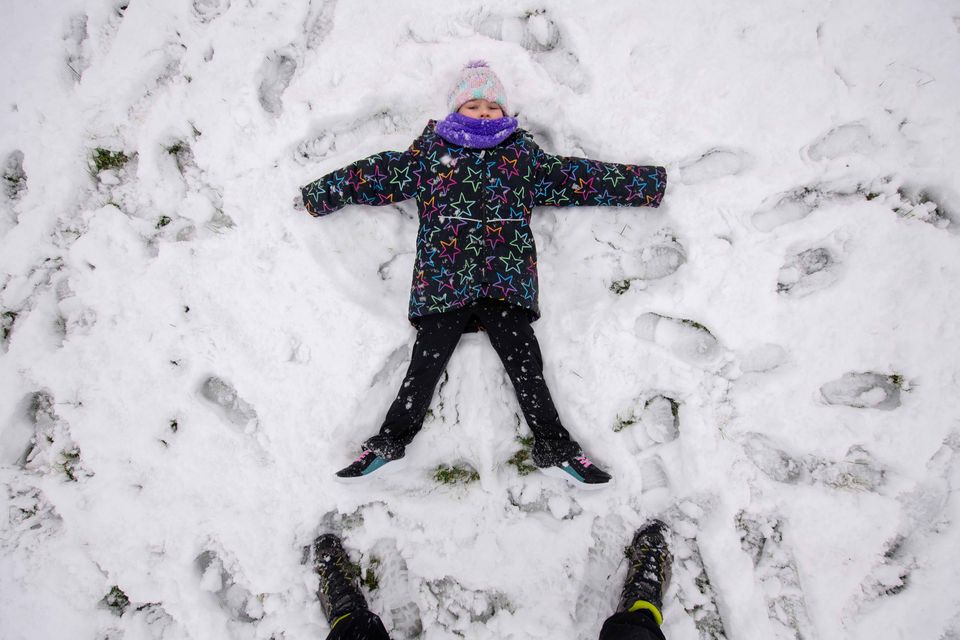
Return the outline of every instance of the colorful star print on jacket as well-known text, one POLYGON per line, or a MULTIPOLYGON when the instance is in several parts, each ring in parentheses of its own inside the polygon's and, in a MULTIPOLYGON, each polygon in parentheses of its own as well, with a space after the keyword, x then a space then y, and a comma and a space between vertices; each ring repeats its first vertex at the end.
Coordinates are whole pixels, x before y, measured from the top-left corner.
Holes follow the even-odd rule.
POLYGON ((532 320, 539 318, 537 260, 530 219, 534 206, 659 206, 666 186, 666 172, 663 167, 607 163, 582 158, 554 156, 543 152, 526 131, 520 128, 500 145, 484 150, 454 145, 437 135, 432 120, 406 152, 384 151, 328 174, 302 188, 304 206, 315 217, 330 214, 349 204, 386 205, 415 197, 418 205, 419 225, 408 317, 415 325, 420 317, 459 308, 480 297, 504 300, 529 310, 532 320))

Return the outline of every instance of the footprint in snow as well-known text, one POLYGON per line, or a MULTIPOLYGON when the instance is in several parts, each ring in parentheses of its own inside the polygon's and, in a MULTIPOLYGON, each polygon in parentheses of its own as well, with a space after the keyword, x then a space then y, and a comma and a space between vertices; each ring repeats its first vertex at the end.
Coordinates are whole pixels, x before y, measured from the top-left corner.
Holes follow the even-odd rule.
POLYGON ((63 519, 41 489, 29 483, 29 477, 21 474, 12 476, 0 486, 5 490, 9 510, 6 525, 0 529, 0 543, 7 548, 23 548, 35 541, 39 542, 57 534, 62 530, 63 519))
POLYGON ((304 31, 306 35, 306 43, 307 49, 314 49, 322 43, 333 29, 334 23, 334 17, 337 5, 337 0, 310 0, 310 8, 304 26, 304 31))
POLYGON ((747 156, 743 153, 727 149, 716 148, 708 151, 695 159, 685 161, 680 164, 680 182, 685 185, 691 185, 716 179, 727 176, 739 174, 747 166, 747 156))
POLYGON ((748 459, 766 476, 777 482, 791 484, 799 482, 803 474, 803 467, 799 460, 777 447, 773 441, 765 435, 757 433, 747 433, 740 437, 740 442, 748 459))
POLYGON ((426 617, 435 619, 440 627, 458 637, 464 637, 475 623, 485 624, 503 610, 512 613, 517 609, 504 593, 494 590, 472 590, 460 583, 454 577, 448 576, 441 579, 433 580, 426 583, 420 594, 420 600, 425 603, 430 612, 426 617))
POLYGON ((531 514, 548 514, 557 520, 571 520, 583 514, 583 509, 575 499, 571 497, 564 484, 556 484, 556 480, 551 478, 546 480, 553 482, 545 487, 539 479, 533 482, 525 482, 521 485, 514 485, 508 488, 507 497, 509 503, 524 513, 531 514))
POLYGON ((884 484, 886 477, 886 472, 869 452, 861 446, 854 445, 849 448, 843 459, 839 460, 828 460, 810 455, 804 457, 803 461, 811 479, 815 482, 832 488, 850 490, 875 492, 884 484))
POLYGON ((644 459, 640 464, 641 496, 644 507, 651 513, 661 513, 667 509, 673 497, 673 490, 662 458, 657 454, 644 459))
POLYGON ((656 395, 646 402, 640 418, 646 429, 647 435, 655 442, 661 444, 673 441, 679 436, 679 403, 672 398, 662 395, 656 395))
POLYGON ((755 228, 766 233, 780 226, 802 220, 820 207, 835 204, 852 204, 865 201, 880 204, 888 208, 899 217, 918 220, 942 229, 948 229, 956 233, 959 216, 950 202, 955 199, 950 190, 934 186, 924 186, 907 183, 894 175, 860 182, 841 181, 803 185, 768 198, 752 216, 751 220, 755 228))
POLYGON ((570 88, 578 93, 582 93, 587 89, 588 78, 578 57, 567 45, 560 26, 546 9, 539 9, 518 14, 499 15, 495 14, 480 14, 477 19, 472 20, 472 28, 478 33, 489 38, 518 45, 528 51, 555 81, 570 88))
POLYGON ((835 253, 828 248, 820 246, 802 250, 788 257, 778 274, 777 291, 781 295, 797 298, 807 296, 832 284, 838 279, 840 263, 835 253))
POLYGON ((714 364, 722 357, 723 350, 719 342, 705 327, 691 320, 673 318, 653 313, 644 313, 635 321, 635 333, 638 338, 652 342, 666 349, 678 358, 689 364, 702 367, 714 364))
POLYGON ((772 515, 740 511, 735 518, 736 528, 739 534, 742 550, 749 555, 754 565, 755 581, 761 586, 767 606, 768 617, 780 632, 776 636, 798 640, 815 636, 809 617, 795 558, 783 540, 784 521, 772 515))
POLYGON ((941 447, 926 464, 927 474, 913 489, 898 496, 901 509, 900 525, 897 534, 888 542, 881 558, 862 582, 860 593, 851 604, 851 609, 856 612, 862 610, 866 604, 881 598, 898 594, 910 586, 912 572, 919 567, 929 563, 928 550, 936 547, 936 539, 952 531, 949 509, 952 490, 951 479, 960 460, 960 433, 955 432, 948 436, 941 447))
POLYGON ((200 22, 206 24, 219 17, 230 8, 231 0, 193 0, 193 13, 200 22))
POLYGON ((419 605, 411 599, 419 590, 419 584, 414 584, 410 577, 407 564, 394 539, 382 539, 373 545, 364 555, 360 563, 361 579, 366 585, 371 608, 379 612, 391 638, 398 640, 415 640, 422 637, 423 629, 419 605))
MULTIPOLYGON (((948 229, 956 233, 960 217, 957 213, 955 207, 957 200, 956 196, 951 190, 933 186, 926 186, 910 183, 904 183, 897 188, 895 192, 887 196, 886 201, 897 215, 903 218, 921 221, 940 229, 948 229)), ((881 185, 880 190, 888 191, 892 184, 881 185)))
POLYGON ((519 45, 531 53, 541 53, 556 50, 561 44, 561 35, 559 27, 544 9, 519 15, 489 15, 483 18, 474 26, 479 33, 495 40, 510 42, 519 45))
POLYGON ((623 272, 630 275, 622 279, 613 281, 609 288, 613 292, 619 296, 627 292, 635 281, 645 282, 662 279, 676 272, 687 261, 685 249, 673 233, 666 229, 662 229, 649 238, 638 250, 629 250, 621 252, 620 256, 623 272))
POLYGON ((855 154, 866 155, 870 153, 876 148, 869 130, 866 126, 860 123, 848 123, 834 128, 810 144, 805 150, 808 157, 815 161, 827 160, 855 154))
POLYGON ((218 406, 229 422, 247 434, 256 432, 259 426, 257 414, 253 406, 240 397, 235 387, 227 381, 216 376, 211 376, 203 384, 200 391, 202 396, 214 405, 218 406))
POLYGON ((662 459, 657 456, 652 456, 642 462, 640 467, 641 485, 641 490, 644 495, 661 490, 669 490, 670 484, 662 459))
POLYGON ((684 500, 673 507, 665 518, 671 528, 672 533, 669 542, 674 559, 671 586, 664 603, 666 605, 671 591, 675 590, 676 596, 684 610, 696 626, 700 640, 723 640, 727 638, 724 624, 718 605, 718 597, 709 577, 697 540, 697 534, 700 529, 700 522, 706 514, 705 505, 693 500, 684 500))
POLYGON ((14 150, 8 155, 3 168, 2 178, 4 195, 11 200, 19 200, 27 189, 27 177, 23 168, 24 154, 19 150, 14 150))
POLYGON ((34 434, 18 462, 24 470, 48 476, 58 476, 62 474, 68 481, 75 482, 94 476, 93 472, 85 468, 81 455, 81 450, 72 437, 70 425, 56 413, 54 397, 46 389, 33 393, 30 397, 27 414, 33 424, 34 434))
POLYGON ((626 417, 620 416, 613 430, 617 432, 627 429, 632 430, 636 435, 640 448, 645 448, 652 444, 663 444, 675 440, 679 435, 679 401, 658 392, 651 395, 643 394, 626 417), (638 428, 643 433, 637 433, 638 428))
POLYGON ((300 142, 294 151, 295 159, 302 164, 312 163, 323 159, 340 148, 350 148, 359 142, 370 137, 390 135, 409 130, 414 126, 413 120, 407 113, 385 110, 364 114, 351 120, 333 120, 319 125, 317 134, 300 142))
MULTIPOLYGON (((211 184, 205 171, 199 167, 190 140, 174 140, 166 149, 168 156, 172 158, 185 187, 185 196, 172 220, 162 228, 164 237, 172 237, 179 241, 191 240, 196 237, 198 230, 203 229, 215 233, 220 233, 235 228, 236 222, 223 211, 223 191, 211 184)), ((195 136, 201 135, 195 131, 195 136)))
POLYGON ((747 433, 740 436, 739 440, 748 459, 765 475, 774 481, 789 484, 821 485, 836 489, 860 491, 877 491, 884 482, 886 472, 867 450, 859 446, 851 446, 842 460, 828 460, 812 454, 796 457, 779 448, 775 442, 767 436, 759 433, 747 433))
POLYGON ((825 402, 831 405, 840 405, 858 408, 869 408, 889 411, 899 407, 901 403, 901 392, 906 384, 901 376, 871 372, 848 372, 839 379, 827 383, 821 386, 820 391, 825 402))
POLYGON ((239 622, 250 623, 260 619, 265 615, 260 599, 237 581, 222 558, 215 551, 207 550, 197 556, 194 562, 196 570, 200 576, 200 588, 213 594, 221 608, 234 620, 239 622))
POLYGON ((646 280, 654 280, 663 278, 676 272, 686 261, 686 254, 683 246, 672 232, 666 229, 662 229, 655 234, 643 245, 637 258, 639 263, 634 267, 635 279, 646 280))
POLYGON ((88 16, 84 14, 79 14, 72 17, 69 21, 67 30, 63 37, 64 49, 67 55, 65 62, 67 68, 72 75, 75 82, 79 82, 83 74, 90 65, 89 47, 88 16))
POLYGON ((584 630, 599 627, 603 620, 615 610, 619 593, 611 586, 622 584, 622 579, 613 578, 623 574, 621 568, 625 566, 624 548, 630 541, 631 531, 621 517, 613 512, 594 518, 591 530, 591 538, 593 542, 587 553, 583 574, 579 581, 582 585, 576 601, 575 618, 584 630))
POLYGON ((259 101, 264 110, 277 117, 283 111, 282 95, 290 83, 297 68, 297 63, 292 56, 281 52, 276 51, 266 57, 261 67, 258 94, 259 101))
POLYGON ((869 200, 876 195, 866 190, 863 184, 851 181, 838 181, 827 183, 815 183, 804 185, 768 198, 758 211, 754 213, 751 219, 754 226, 761 231, 768 232, 779 226, 801 220, 817 209, 828 204, 869 200))

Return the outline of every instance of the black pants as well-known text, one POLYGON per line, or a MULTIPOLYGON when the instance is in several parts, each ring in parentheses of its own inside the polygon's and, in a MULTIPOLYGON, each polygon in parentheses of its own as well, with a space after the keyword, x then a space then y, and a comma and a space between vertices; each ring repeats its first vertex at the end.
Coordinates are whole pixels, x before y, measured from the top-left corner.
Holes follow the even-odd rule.
POLYGON ((423 317, 419 325, 409 367, 397 396, 389 410, 378 434, 365 442, 364 447, 387 459, 403 458, 406 447, 420 430, 440 377, 465 328, 476 323, 486 331, 512 382, 525 418, 534 436, 532 459, 539 466, 553 465, 580 453, 580 448, 562 425, 543 376, 543 363, 540 349, 525 309, 494 300, 480 299, 461 309, 423 317))
POLYGON ((387 632, 378 616, 368 611, 359 611, 353 613, 337 622, 327 637, 327 640, 390 640, 387 632))
MULTIPOLYGON (((650 615, 643 611, 639 612, 615 614, 606 620, 600 632, 599 640, 665 640, 663 633, 650 615)), ((368 611, 354 613, 340 621, 328 635, 327 640, 389 640, 389 637, 379 617, 368 611)))
POLYGON ((651 614, 645 611, 616 613, 607 619, 601 629, 599 640, 665 640, 663 633, 651 614))

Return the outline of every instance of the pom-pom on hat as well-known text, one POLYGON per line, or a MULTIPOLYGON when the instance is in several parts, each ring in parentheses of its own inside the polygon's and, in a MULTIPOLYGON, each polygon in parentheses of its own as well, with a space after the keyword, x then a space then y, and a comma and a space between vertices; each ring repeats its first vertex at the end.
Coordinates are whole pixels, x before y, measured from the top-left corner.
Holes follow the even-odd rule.
POLYGON ((499 104, 506 114, 508 108, 504 87, 497 75, 490 69, 486 61, 480 60, 472 60, 460 72, 448 98, 448 106, 451 113, 458 111, 463 104, 473 99, 484 99, 499 104))

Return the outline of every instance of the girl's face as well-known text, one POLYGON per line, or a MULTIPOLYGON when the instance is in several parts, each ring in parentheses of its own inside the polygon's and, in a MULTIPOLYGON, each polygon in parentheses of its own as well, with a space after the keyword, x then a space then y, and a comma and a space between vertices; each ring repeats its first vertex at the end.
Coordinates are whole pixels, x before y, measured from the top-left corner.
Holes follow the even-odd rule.
POLYGON ((499 104, 483 99, 474 99, 465 103, 459 108, 458 113, 471 118, 480 119, 498 119, 504 117, 503 111, 499 104))

